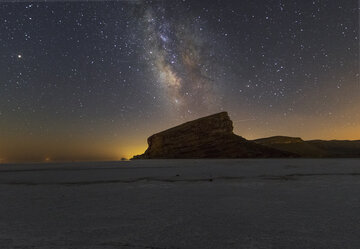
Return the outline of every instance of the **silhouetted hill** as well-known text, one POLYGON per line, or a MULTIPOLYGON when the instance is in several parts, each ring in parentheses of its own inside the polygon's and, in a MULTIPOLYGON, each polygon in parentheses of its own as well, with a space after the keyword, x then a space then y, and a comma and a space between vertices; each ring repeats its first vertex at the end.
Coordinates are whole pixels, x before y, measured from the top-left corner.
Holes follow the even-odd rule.
POLYGON ((360 141, 358 140, 353 141, 345 140, 333 140, 329 141, 319 140, 315 140, 305 141, 300 138, 296 137, 274 136, 276 137, 263 138, 254 140, 256 143, 276 149, 290 152, 295 153, 303 157, 360 157, 360 141))
POLYGON ((292 153, 282 151, 249 141, 233 133, 233 124, 226 112, 222 112, 217 114, 212 115, 188 122, 175 127, 153 135, 148 138, 149 147, 144 154, 134 157, 134 159, 176 158, 245 158, 290 157, 298 156, 292 153))
POLYGON ((317 147, 322 150, 327 151, 330 157, 360 157, 360 140, 332 140, 328 141, 320 140, 311 140, 306 142, 310 144, 317 147))
POLYGON ((253 140, 255 142, 259 144, 280 150, 298 154, 302 157, 326 157, 330 156, 328 152, 320 148, 305 141, 298 137, 275 136, 274 137, 264 138, 253 140))
POLYGON ((300 137, 296 137, 278 136, 272 136, 272 137, 256 139, 257 140, 252 140, 258 143, 271 144, 285 143, 286 144, 295 143, 304 142, 300 137))

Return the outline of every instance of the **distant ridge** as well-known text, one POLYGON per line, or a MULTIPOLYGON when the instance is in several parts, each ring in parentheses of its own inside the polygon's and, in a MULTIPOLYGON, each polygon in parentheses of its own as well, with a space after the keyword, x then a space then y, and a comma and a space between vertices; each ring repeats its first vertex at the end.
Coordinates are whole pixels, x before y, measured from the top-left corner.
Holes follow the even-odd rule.
POLYGON ((258 143, 271 144, 275 144, 282 143, 286 144, 295 143, 305 142, 300 137, 296 137, 278 136, 272 136, 272 137, 256 139, 257 140, 252 140, 258 143))
POLYGON ((309 140, 311 141, 306 141, 306 142, 323 150, 327 152, 330 158, 331 157, 349 157, 347 158, 354 157, 360 157, 360 140, 332 140, 328 141, 320 140, 309 140))
POLYGON ((274 137, 264 138, 253 140, 255 142, 259 144, 280 150, 290 152, 297 154, 302 157, 326 157, 330 156, 328 152, 319 148, 318 147, 307 142, 298 137, 275 136, 274 137))
POLYGON ((320 140, 315 140, 305 141, 298 137, 274 136, 275 137, 262 138, 254 140, 253 141, 259 144, 280 150, 295 153, 302 157, 312 158, 322 158, 326 157, 333 158, 349 158, 353 157, 355 158, 360 157, 360 140, 332 140, 328 141, 320 140))

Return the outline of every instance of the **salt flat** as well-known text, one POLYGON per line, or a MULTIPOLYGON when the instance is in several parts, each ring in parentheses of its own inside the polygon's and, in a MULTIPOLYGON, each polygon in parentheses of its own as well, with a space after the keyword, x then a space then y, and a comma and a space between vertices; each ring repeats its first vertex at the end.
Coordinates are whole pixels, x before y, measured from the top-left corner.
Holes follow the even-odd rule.
POLYGON ((120 248, 186 249, 215 248, 221 249, 234 248, 295 248, 303 249, 360 248, 360 159, 248 159, 244 160, 162 160, 57 164, 0 165, 0 249, 15 248, 74 248, 79 249, 103 248, 107 249, 120 248))

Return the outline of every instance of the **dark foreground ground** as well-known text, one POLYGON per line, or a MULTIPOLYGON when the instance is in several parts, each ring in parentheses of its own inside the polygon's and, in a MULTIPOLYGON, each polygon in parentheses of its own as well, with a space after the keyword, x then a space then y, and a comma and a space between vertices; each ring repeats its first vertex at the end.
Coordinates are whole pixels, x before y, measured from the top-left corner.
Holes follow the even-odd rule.
POLYGON ((318 249, 345 248, 360 249, 360 159, 322 159, 318 160, 302 159, 264 160, 164 160, 105 163, 43 164, 33 165, 0 165, 0 248, 31 248, 38 249, 59 248, 70 249, 115 248, 134 249, 192 249, 263 248, 318 249))

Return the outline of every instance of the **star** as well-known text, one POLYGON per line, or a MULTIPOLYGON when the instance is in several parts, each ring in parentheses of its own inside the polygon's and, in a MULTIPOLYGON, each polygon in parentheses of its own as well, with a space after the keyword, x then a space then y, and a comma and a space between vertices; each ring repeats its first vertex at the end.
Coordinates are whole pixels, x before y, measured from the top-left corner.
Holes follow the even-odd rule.
POLYGON ((110 152, 107 146, 129 148, 125 142, 136 137, 135 143, 146 143, 146 137, 154 131, 164 128, 224 110, 235 118, 254 116, 258 122, 251 134, 247 132, 247 122, 237 124, 234 128, 244 137, 253 138, 283 134, 313 138, 339 138, 360 139, 358 129, 345 130, 348 123, 360 125, 360 115, 355 111, 360 108, 359 87, 359 55, 358 50, 359 32, 356 21, 358 7, 355 1, 343 1, 339 4, 330 5, 325 1, 312 1, 305 5, 302 0, 284 1, 266 1, 258 0, 246 1, 226 0, 228 4, 221 6, 222 0, 205 1, 189 0, 157 1, 138 1, 105 1, 100 5, 88 0, 81 4, 68 4, 40 2, 36 3, 3 4, 0 8, 0 55, 1 59, 0 102, 0 142, 0 157, 7 161, 18 159, 26 154, 19 147, 33 151, 35 135, 30 139, 23 139, 23 134, 37 134, 43 146, 34 151, 33 158, 42 162, 49 156, 53 162, 58 157, 71 158, 86 151, 93 158, 104 159, 104 155, 110 152), (56 144, 71 136, 73 147, 55 153, 56 144), (6 140, 11 140, 12 149, 7 148, 6 140), (118 138, 111 140, 113 134, 118 134, 118 138), (92 145, 86 141, 98 141, 92 145), (329 123, 329 110, 332 114, 329 123))

